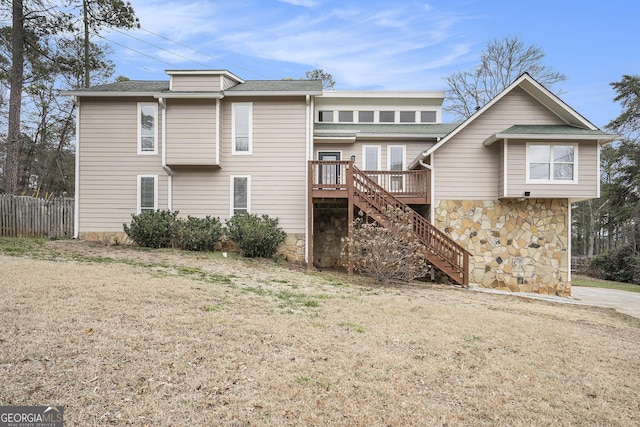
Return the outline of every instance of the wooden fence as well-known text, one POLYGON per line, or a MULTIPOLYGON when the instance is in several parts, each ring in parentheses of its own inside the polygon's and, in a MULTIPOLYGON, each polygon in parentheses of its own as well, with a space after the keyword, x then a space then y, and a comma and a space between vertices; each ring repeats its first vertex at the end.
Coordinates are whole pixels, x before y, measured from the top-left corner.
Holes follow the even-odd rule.
POLYGON ((60 198, 42 199, 25 196, 19 196, 0 194, 0 236, 13 237, 73 238, 74 221, 74 198, 60 198))

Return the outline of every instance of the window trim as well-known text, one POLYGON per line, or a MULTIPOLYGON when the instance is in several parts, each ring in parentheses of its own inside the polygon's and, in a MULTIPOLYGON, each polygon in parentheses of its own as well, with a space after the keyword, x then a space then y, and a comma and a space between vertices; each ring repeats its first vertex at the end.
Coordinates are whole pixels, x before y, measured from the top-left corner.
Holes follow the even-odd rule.
POLYGON ((141 184, 142 178, 154 178, 154 203, 153 210, 156 211, 158 210, 158 175, 152 174, 141 174, 137 176, 137 206, 136 211, 138 215, 142 213, 141 199, 142 191, 141 184))
POLYGON ((579 144, 575 143, 557 142, 526 142, 525 152, 526 184, 552 184, 556 185, 561 184, 578 184, 579 182, 578 172, 579 168, 579 144), (531 159, 530 152, 530 146, 549 146, 551 154, 553 153, 554 146, 569 146, 573 147, 573 153, 574 157, 573 164, 573 180, 566 180, 554 179, 553 172, 553 166, 554 164, 552 154, 549 162, 549 179, 532 179, 530 176, 531 159))
POLYGON ((406 150, 406 145, 399 145, 391 144, 387 146, 387 170, 391 171, 391 150, 394 148, 401 148, 403 151, 402 155, 403 157, 402 162, 403 162, 401 171, 402 170, 406 170, 407 165, 406 156, 407 148, 406 150))
POLYGON ((253 102, 233 102, 232 105, 231 134, 232 155, 253 155, 253 121, 252 117, 253 107, 253 102), (248 106, 248 151, 238 151, 236 148, 236 106, 248 106))
POLYGON ((381 170, 382 165, 381 162, 381 145, 369 144, 362 146, 362 170, 381 170), (377 149, 377 157, 378 169, 370 169, 366 168, 366 149, 370 147, 373 147, 377 149))
POLYGON ((158 104, 153 102, 137 102, 137 155, 158 155, 158 104), (153 132, 154 138, 154 149, 150 151, 142 150, 142 134, 141 111, 143 106, 150 106, 154 107, 154 128, 153 132))
POLYGON ((251 175, 230 175, 230 217, 233 217, 235 214, 235 186, 234 186, 236 178, 247 178, 247 213, 251 213, 251 175))

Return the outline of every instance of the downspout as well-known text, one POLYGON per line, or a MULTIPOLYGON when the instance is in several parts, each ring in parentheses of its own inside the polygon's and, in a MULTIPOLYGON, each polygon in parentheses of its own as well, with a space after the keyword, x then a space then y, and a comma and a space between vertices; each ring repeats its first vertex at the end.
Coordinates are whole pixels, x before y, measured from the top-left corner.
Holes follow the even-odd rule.
POLYGON ((159 97, 158 102, 161 108, 162 114, 162 130, 161 134, 162 150, 162 167, 168 177, 167 182, 167 209, 171 211, 172 209, 172 181, 173 175, 171 169, 167 166, 166 159, 166 105, 165 101, 163 97, 159 97))
POLYGON ((80 191, 79 193, 80 185, 80 149, 79 145, 80 139, 80 102, 78 97, 74 95, 73 102, 76 107, 76 121, 75 144, 75 177, 74 200, 74 227, 73 238, 78 240, 79 232, 79 201, 80 191))

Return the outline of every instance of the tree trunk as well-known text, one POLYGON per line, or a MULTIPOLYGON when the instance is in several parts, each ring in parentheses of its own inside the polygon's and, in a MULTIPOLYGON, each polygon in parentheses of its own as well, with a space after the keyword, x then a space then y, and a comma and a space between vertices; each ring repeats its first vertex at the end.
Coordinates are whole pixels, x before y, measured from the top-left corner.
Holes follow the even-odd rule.
POLYGON ((20 160, 21 126, 21 109, 24 63, 24 29, 23 0, 13 0, 12 25, 12 64, 10 76, 10 89, 7 148, 4 171, 4 191, 13 195, 18 191, 18 175, 20 160))
POLYGON ((90 49, 89 32, 89 28, 88 5, 87 4, 88 0, 83 0, 83 12, 84 34, 84 87, 87 88, 90 86, 90 49))

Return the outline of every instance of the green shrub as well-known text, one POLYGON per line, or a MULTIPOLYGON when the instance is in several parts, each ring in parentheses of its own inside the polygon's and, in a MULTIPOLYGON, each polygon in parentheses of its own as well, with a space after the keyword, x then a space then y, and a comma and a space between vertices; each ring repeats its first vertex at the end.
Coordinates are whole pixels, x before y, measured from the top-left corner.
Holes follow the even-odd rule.
POLYGON ((271 218, 267 215, 260 216, 246 213, 244 214, 236 214, 226 222, 228 236, 230 240, 238 244, 242 252, 242 255, 246 257, 274 257, 278 246, 286 239, 286 233, 278 227, 278 218, 271 218))
POLYGON ((154 248, 159 248, 170 247, 177 231, 177 219, 178 211, 172 212, 168 210, 157 210, 159 211, 145 212, 138 215, 132 213, 132 218, 131 225, 123 224, 124 231, 128 237, 140 246, 154 248))
POLYGON ((601 279, 629 283, 640 284, 640 254, 636 253, 632 245, 628 245, 597 255, 590 263, 590 272, 601 279))
POLYGON ((213 251, 216 245, 220 240, 223 234, 223 227, 221 221, 217 218, 213 218, 209 216, 205 218, 200 218, 188 216, 186 220, 179 220, 177 234, 177 243, 180 248, 193 251, 213 251))

